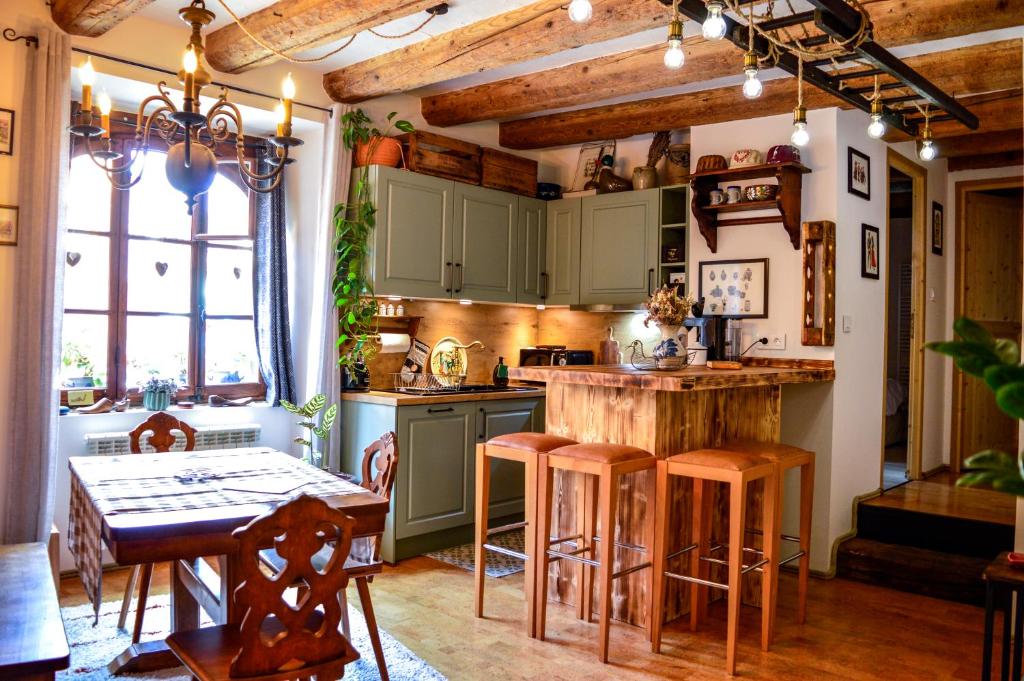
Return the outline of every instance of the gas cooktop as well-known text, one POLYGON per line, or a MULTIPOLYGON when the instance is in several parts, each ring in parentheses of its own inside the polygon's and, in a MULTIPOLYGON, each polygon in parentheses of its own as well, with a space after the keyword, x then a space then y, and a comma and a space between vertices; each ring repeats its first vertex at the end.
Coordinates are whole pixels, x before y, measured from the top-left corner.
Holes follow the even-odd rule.
POLYGON ((501 386, 486 384, 466 384, 457 388, 441 389, 394 388, 387 388, 380 391, 385 392, 406 394, 429 395, 438 394, 510 392, 520 392, 536 390, 536 388, 524 386, 501 386))

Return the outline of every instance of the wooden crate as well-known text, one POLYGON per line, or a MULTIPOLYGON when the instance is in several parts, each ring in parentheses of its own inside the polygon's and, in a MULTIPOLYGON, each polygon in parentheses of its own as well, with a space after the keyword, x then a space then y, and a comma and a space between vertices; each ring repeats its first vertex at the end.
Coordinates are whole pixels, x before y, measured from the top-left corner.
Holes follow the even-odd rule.
POLYGON ((476 185, 480 184, 481 176, 481 146, 424 131, 416 131, 398 136, 405 149, 407 168, 412 171, 476 185))
POLYGON ((482 153, 482 186, 512 192, 526 196, 533 197, 537 196, 537 183, 538 165, 536 161, 514 155, 495 149, 484 147, 482 153))

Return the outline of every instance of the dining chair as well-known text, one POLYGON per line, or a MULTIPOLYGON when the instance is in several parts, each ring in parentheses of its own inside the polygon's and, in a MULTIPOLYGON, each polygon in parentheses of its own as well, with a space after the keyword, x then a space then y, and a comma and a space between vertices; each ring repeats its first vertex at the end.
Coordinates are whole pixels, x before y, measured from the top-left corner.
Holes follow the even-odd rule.
MULTIPOLYGON (((345 567, 349 574, 355 581, 370 639, 382 681, 388 681, 389 677, 369 592, 369 585, 374 576, 382 572, 383 566, 380 556, 382 538, 380 534, 366 538, 358 538, 353 541, 345 567)), ((390 501, 396 477, 399 452, 396 433, 387 431, 378 439, 365 448, 361 465, 362 480, 360 486, 390 501)), ((267 549, 260 554, 265 566, 276 572, 280 572, 286 564, 285 559, 275 549, 267 549)), ((342 629, 346 637, 351 638, 346 589, 338 591, 338 600, 341 606, 342 629)), ((312 557, 314 567, 323 567, 332 551, 326 549, 312 557)), ((300 599, 305 588, 302 584, 291 584, 298 587, 300 599)))
MULTIPOLYGON (((184 451, 193 451, 195 447, 195 429, 186 423, 162 411, 153 414, 129 433, 129 446, 131 452, 137 454, 142 453, 142 438, 147 433, 152 433, 144 441, 160 454, 169 452, 176 442, 174 431, 182 432, 185 439, 184 451)), ((118 629, 124 629, 131 604, 132 596, 138 583, 139 594, 136 606, 136 615, 132 635, 132 643, 138 643, 140 639, 146 605, 154 568, 153 564, 132 566, 122 603, 118 621, 118 629)))
POLYGON ((232 533, 238 543, 239 571, 241 580, 232 597, 241 614, 240 622, 173 633, 166 640, 167 646, 198 681, 231 681, 237 679, 258 679, 262 681, 291 681, 297 679, 337 680, 343 678, 345 666, 361 657, 340 629, 342 609, 337 594, 345 589, 351 576, 345 566, 351 545, 355 520, 317 498, 302 493, 232 533), (286 562, 278 575, 264 572, 260 547, 271 545, 286 562), (305 594, 293 604, 285 598, 286 590, 296 583, 303 583, 305 594), (312 563, 312 557, 320 555, 327 551, 326 563, 319 569, 312 563))

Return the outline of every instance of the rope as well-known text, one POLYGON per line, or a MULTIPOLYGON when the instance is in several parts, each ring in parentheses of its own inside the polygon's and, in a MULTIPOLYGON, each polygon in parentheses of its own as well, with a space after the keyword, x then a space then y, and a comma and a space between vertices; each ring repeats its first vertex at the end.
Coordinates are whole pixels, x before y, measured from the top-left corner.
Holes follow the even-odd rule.
MULTIPOLYGON (((859 0, 849 0, 850 6, 860 13, 861 21, 856 33, 846 40, 837 40, 831 37, 823 48, 812 49, 805 46, 803 42, 811 37, 806 25, 800 24, 804 38, 797 38, 786 28, 770 32, 763 30, 758 24, 757 19, 764 20, 774 18, 774 0, 768 3, 765 14, 758 16, 754 14, 753 3, 750 7, 748 17, 748 31, 754 31, 769 42, 769 54, 767 58, 771 58, 777 63, 779 56, 786 51, 801 59, 833 58, 854 49, 868 39, 871 26, 870 17, 859 0)), ((745 16, 737 0, 725 0, 729 9, 740 17, 745 16)), ((785 0, 791 13, 796 13, 791 0, 785 0)))
POLYGON ((384 35, 371 28, 366 29, 375 36, 386 39, 399 39, 407 37, 419 31, 432 21, 437 15, 432 13, 429 13, 427 18, 416 27, 404 33, 396 35, 384 35))

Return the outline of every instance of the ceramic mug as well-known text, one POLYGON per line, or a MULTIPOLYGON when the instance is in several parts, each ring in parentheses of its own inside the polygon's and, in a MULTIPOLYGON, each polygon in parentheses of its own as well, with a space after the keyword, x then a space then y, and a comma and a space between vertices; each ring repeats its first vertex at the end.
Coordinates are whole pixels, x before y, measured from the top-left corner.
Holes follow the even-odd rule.
POLYGON ((724 201, 724 196, 723 192, 719 189, 715 189, 710 191, 709 196, 711 206, 712 205, 721 205, 724 201))
POLYGON ((740 187, 737 185, 731 185, 733 186, 728 186, 726 191, 727 203, 731 204, 740 203, 741 194, 740 187))

